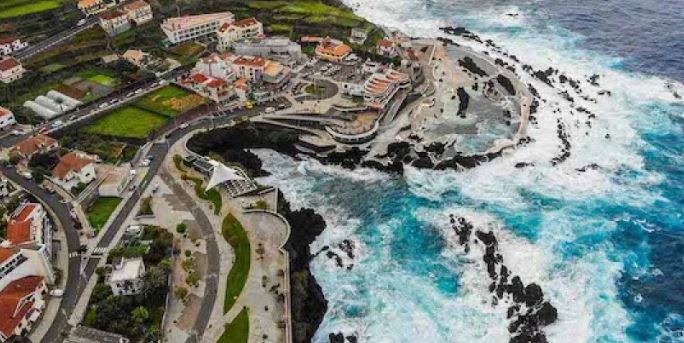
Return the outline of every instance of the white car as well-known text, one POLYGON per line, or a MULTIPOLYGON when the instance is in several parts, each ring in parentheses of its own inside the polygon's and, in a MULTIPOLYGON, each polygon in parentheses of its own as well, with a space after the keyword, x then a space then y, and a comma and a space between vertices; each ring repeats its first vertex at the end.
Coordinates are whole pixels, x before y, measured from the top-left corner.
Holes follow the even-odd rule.
POLYGON ((54 289, 50 291, 49 294, 54 297, 62 297, 64 293, 64 290, 62 289, 54 289))
POLYGON ((10 133, 11 135, 18 136, 23 134, 23 132, 18 130, 12 130, 10 133))
POLYGON ((144 159, 140 162, 140 166, 143 167, 148 167, 150 165, 151 161, 150 159, 146 158, 144 159))
POLYGON ((82 19, 77 22, 77 26, 81 26, 85 25, 86 21, 86 19, 82 19))
POLYGON ((186 129, 189 125, 188 123, 184 123, 180 125, 179 128, 182 129, 186 129))
POLYGON ((53 122, 51 126, 54 128, 58 128, 62 126, 64 124, 62 120, 55 120, 57 121, 53 122))

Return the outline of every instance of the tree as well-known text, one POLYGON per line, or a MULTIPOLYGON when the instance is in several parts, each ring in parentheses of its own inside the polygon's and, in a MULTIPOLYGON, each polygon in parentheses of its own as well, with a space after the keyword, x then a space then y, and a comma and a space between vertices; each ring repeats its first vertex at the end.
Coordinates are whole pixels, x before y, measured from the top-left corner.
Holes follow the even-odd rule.
POLYGON ((144 307, 142 306, 138 306, 131 312, 131 316, 132 316, 134 322, 135 322, 139 325, 143 323, 149 318, 149 314, 148 310, 144 307))
POLYGON ((176 229, 177 233, 182 234, 184 234, 186 232, 187 226, 185 223, 181 222, 182 223, 177 224, 176 229))
POLYGON ((165 297, 166 289, 168 282, 168 273, 163 269, 157 266, 151 266, 147 271, 144 277, 145 287, 145 293, 150 297, 157 298, 161 298, 165 297))

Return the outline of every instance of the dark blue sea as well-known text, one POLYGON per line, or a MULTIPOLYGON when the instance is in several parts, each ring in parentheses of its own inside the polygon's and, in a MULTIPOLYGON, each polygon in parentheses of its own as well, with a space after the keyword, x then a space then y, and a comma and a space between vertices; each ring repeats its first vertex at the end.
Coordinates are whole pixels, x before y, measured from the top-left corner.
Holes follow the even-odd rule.
MULTIPOLYGON (((461 252, 448 225, 448 214, 456 214, 496 233, 507 265, 527 282, 537 282, 559 313, 558 321, 544 329, 550 342, 683 342, 684 332, 684 103, 677 95, 684 96, 684 1, 613 1, 486 1, 348 0, 360 16, 414 36, 440 36, 439 25, 463 26, 496 44, 523 63, 541 70, 551 67, 581 82, 582 93, 596 100, 568 102, 555 90, 526 75, 524 81, 534 85, 546 101, 539 106, 538 123, 528 130, 534 142, 502 158, 464 172, 407 169, 402 177, 392 177, 370 170, 347 171, 310 161, 298 162, 269 151, 259 151, 273 175, 262 182, 279 185, 293 205, 313 207, 325 217, 329 227, 312 246, 312 251, 348 239, 355 241, 355 258, 344 258, 344 269, 322 254, 314 260, 313 270, 329 302, 329 309, 314 341, 326 343, 329 332, 341 332, 358 337, 360 342, 508 342, 506 308, 490 306, 485 269, 477 259, 461 252), (560 164, 550 163, 561 147, 555 130, 559 121, 566 125, 572 147, 569 159, 560 164), (577 106, 586 107, 596 115, 590 127, 578 118, 577 106), (591 75, 599 75, 597 87, 588 83, 591 75), (515 168, 519 162, 527 162, 533 167, 515 168), (610 96, 597 95, 601 91, 610 90, 610 96)), ((478 50, 487 50, 483 45, 465 42, 478 50)))

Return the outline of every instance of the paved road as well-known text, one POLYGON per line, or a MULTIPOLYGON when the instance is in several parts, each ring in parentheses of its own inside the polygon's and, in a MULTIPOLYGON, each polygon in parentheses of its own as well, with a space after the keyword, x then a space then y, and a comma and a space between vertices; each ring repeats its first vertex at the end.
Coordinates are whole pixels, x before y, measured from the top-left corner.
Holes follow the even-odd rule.
MULTIPOLYGON (((57 217, 52 220, 57 220, 61 225, 65 232, 67 240, 67 246, 68 252, 73 252, 78 250, 80 245, 79 240, 79 234, 71 217, 69 209, 61 200, 58 196, 49 193, 35 184, 32 180, 28 180, 17 174, 14 168, 8 167, 1 167, 2 171, 6 176, 45 203, 57 217)), ((63 276, 67 278, 60 309, 51 327, 44 337, 43 342, 55 342, 61 338, 60 334, 73 310, 80 295, 79 287, 87 282, 80 277, 81 260, 80 256, 69 257, 68 268, 68 272, 63 276)))
POLYGON ((97 24, 97 17, 89 17, 83 25, 75 27, 59 33, 49 38, 39 42, 37 42, 15 53, 15 57, 20 60, 25 60, 68 39, 81 32, 97 24))

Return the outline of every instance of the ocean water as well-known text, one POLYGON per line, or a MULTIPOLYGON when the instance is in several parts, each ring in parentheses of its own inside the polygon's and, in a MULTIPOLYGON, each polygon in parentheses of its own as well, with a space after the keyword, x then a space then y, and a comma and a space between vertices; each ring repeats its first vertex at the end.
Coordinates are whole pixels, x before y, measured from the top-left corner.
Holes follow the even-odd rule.
MULTIPOLYGON (((313 341, 326 342, 331 331, 357 335, 360 342, 508 342, 506 308, 490 306, 486 270, 477 256, 463 255, 448 224, 448 214, 463 215, 478 226, 494 229, 507 265, 527 283, 536 281, 559 312, 558 321, 544 329, 550 342, 684 342, 684 130, 684 104, 672 94, 672 88, 684 96, 683 38, 684 26, 684 2, 672 0, 656 2, 618 1, 470 1, 348 0, 361 16, 416 36, 437 36, 439 25, 465 26, 537 69, 555 68, 582 82, 582 91, 597 102, 576 99, 575 107, 582 106, 597 114, 590 127, 583 123, 585 119, 555 90, 524 74, 523 80, 534 85, 543 99, 537 117, 539 122, 528 129, 534 142, 492 162, 464 172, 407 169, 401 178, 363 169, 350 171, 308 160, 299 162, 265 149, 257 152, 272 175, 259 181, 280 187, 294 206, 313 207, 326 218, 328 229, 312 244, 312 252, 329 245, 342 257, 343 268, 323 254, 314 259, 313 270, 329 302, 329 310, 313 341), (571 156, 564 162, 553 166, 551 159, 559 154, 560 142, 555 131, 559 120, 565 125, 571 144, 571 156), (345 238, 355 242, 353 259, 334 247, 345 238), (598 88, 584 81, 592 74, 600 75, 598 88), (530 168, 514 168, 518 162, 534 163, 530 168), (602 89, 611 90, 612 96, 596 95, 602 89)), ((487 49, 479 44, 463 42, 478 50, 487 49)))

